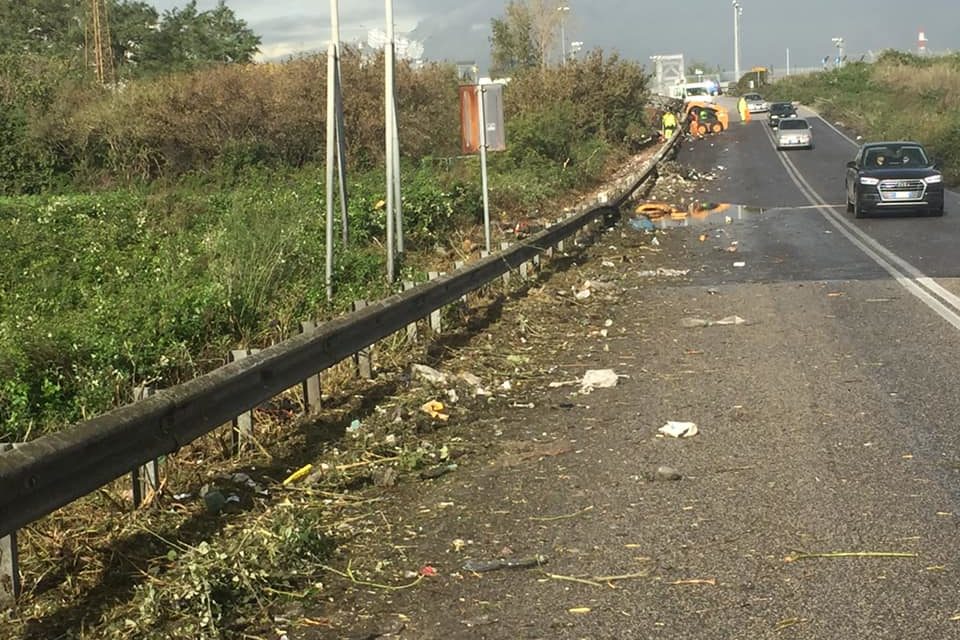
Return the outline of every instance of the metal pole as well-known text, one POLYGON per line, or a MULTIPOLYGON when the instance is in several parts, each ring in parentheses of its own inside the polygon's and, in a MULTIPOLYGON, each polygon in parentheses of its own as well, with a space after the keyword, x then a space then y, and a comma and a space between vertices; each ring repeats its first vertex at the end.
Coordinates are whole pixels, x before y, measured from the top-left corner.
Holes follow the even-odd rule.
POLYGON ((485 91, 482 84, 477 84, 477 90, 479 109, 479 135, 481 166, 484 216, 484 223, 485 245, 487 253, 491 252, 491 228, 489 206, 487 165, 486 115, 485 108, 485 101, 484 97, 485 91))
POLYGON ((404 236, 402 216, 402 201, 400 159, 399 125, 397 115, 398 111, 395 96, 392 102, 393 110, 393 132, 394 186, 395 191, 394 195, 395 217, 395 231, 398 254, 403 254, 405 250, 404 236))
POLYGON ((790 50, 788 47, 786 50, 786 75, 789 76, 790 74, 790 50))
POLYGON ((564 66, 566 62, 566 51, 565 28, 565 12, 569 9, 566 7, 562 7, 559 9, 561 12, 560 22, 561 38, 561 49, 562 55, 561 62, 561 66, 564 66))
POLYGON ((339 181, 342 238, 343 246, 347 246, 349 239, 348 196, 346 177, 347 168, 346 161, 345 126, 342 92, 342 82, 339 53, 338 52, 335 61, 337 70, 336 79, 337 135, 337 158, 339 181))
POLYGON ((333 294, 332 276, 333 272, 334 235, 333 209, 334 205, 334 153, 336 142, 336 117, 335 113, 336 105, 335 97, 336 89, 336 79, 335 44, 331 41, 328 48, 327 83, 326 138, 326 262, 325 277, 327 300, 332 300, 333 294))
POLYGON ((387 27, 387 36, 384 48, 385 82, 385 154, 386 176, 386 212, 387 280, 392 283, 395 279, 395 262, 394 218, 393 129, 394 70, 393 65, 394 41, 393 12, 393 0, 385 0, 385 7, 387 27))
POLYGON ((740 3, 734 0, 733 4, 734 16, 734 58, 735 84, 739 82, 741 77, 740 66, 740 30, 739 26, 740 18, 740 3))
POLYGON ((330 0, 332 42, 334 46, 334 59, 336 70, 335 76, 336 136, 341 218, 342 244, 345 248, 349 240, 348 224, 348 200, 346 180, 346 158, 345 131, 342 96, 342 80, 340 62, 339 4, 339 0, 330 0))

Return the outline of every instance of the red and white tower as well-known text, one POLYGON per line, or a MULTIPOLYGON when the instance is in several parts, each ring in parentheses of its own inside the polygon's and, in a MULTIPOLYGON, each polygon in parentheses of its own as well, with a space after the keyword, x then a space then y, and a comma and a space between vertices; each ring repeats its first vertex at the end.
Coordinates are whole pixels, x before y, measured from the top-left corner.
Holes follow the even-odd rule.
POLYGON ((918 55, 927 55, 927 45, 928 41, 926 37, 925 32, 921 30, 918 37, 918 55))

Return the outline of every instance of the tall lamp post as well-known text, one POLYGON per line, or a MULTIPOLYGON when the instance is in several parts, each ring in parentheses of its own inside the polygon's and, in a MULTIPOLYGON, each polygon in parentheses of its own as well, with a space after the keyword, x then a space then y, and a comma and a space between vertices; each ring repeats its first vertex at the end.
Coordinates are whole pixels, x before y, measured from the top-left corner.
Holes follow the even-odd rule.
POLYGON ((732 4, 734 12, 734 69, 735 75, 734 84, 739 83, 741 77, 740 58, 740 19, 742 15, 742 6, 739 0, 733 0, 732 4))
POLYGON ((831 39, 833 43, 837 49, 837 54, 835 67, 839 68, 843 66, 844 44, 844 39, 840 37, 835 37, 831 39))
POLYGON ((566 16, 570 11, 570 7, 566 5, 562 5, 557 7, 560 17, 559 24, 560 22, 561 55, 561 66, 565 65, 566 59, 566 49, 565 26, 565 20, 566 16))

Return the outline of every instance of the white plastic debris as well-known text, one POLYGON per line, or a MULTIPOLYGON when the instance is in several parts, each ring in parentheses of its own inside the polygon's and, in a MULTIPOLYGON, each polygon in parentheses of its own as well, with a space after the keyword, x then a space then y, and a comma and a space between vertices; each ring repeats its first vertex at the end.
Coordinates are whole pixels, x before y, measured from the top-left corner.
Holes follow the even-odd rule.
POLYGON ((726 317, 716 321, 695 317, 683 318, 680 323, 683 328, 693 328, 715 326, 715 325, 722 326, 740 325, 747 324, 747 320, 735 315, 726 317))
POLYGON ((413 364, 411 368, 412 378, 434 385, 443 386, 448 383, 448 376, 445 374, 429 366, 421 364, 413 364))
POLYGON ((580 392, 587 395, 595 389, 604 388, 611 388, 617 386, 619 378, 615 371, 611 369, 604 369, 602 370, 590 370, 586 371, 581 381, 581 387, 580 392))
POLYGON ((670 437, 679 438, 687 438, 695 436, 700 432, 696 424, 692 422, 668 421, 665 425, 658 429, 659 433, 670 437))
POLYGON ((746 266, 746 262, 740 261, 738 262, 734 262, 733 265, 734 268, 742 268, 746 266))
POLYGON ((590 297, 592 294, 591 290, 588 288, 575 292, 575 298, 578 300, 584 300, 590 297))
POLYGON ((690 269, 682 269, 659 268, 655 270, 645 270, 638 273, 639 277, 681 277, 686 276, 690 273, 690 269))

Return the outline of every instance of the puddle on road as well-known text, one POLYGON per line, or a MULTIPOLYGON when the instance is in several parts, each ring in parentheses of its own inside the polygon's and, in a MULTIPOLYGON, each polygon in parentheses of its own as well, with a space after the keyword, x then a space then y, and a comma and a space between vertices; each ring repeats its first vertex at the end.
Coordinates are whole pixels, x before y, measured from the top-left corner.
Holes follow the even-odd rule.
POLYGON ((686 210, 678 209, 666 203, 652 203, 648 202, 638 206, 627 222, 632 227, 639 230, 666 229, 730 224, 752 220, 764 214, 770 208, 724 203, 698 203, 686 210))

